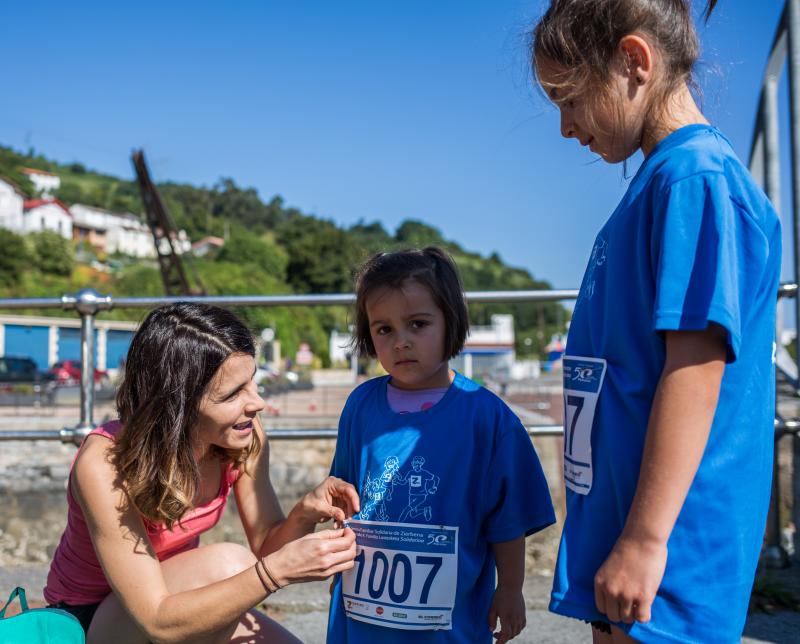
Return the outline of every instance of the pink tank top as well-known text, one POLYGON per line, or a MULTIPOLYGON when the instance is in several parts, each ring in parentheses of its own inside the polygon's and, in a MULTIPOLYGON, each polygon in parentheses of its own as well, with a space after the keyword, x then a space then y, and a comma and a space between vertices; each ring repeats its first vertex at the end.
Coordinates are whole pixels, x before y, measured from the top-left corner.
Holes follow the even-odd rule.
MULTIPOLYGON (((68 481, 67 492, 68 518, 67 524, 53 558, 44 590, 44 598, 50 605, 62 602, 73 606, 100 603, 111 591, 95 552, 81 507, 75 499, 68 481)), ((219 491, 216 497, 206 504, 195 508, 186 513, 179 524, 175 524, 170 531, 162 524, 144 520, 144 525, 157 556, 160 561, 198 546, 200 534, 214 526, 223 514, 229 493, 240 472, 231 464, 226 464, 223 469, 219 491)), ((113 441, 121 426, 120 421, 112 421, 93 430, 89 435, 101 435, 113 441)))

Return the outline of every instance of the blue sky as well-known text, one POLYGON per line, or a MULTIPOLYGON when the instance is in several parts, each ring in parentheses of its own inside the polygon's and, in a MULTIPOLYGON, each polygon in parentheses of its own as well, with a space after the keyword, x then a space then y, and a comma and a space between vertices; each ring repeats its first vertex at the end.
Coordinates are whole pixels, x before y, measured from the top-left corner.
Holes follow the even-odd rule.
MULTIPOLYGON (((620 166, 607 166, 559 135, 557 113, 528 82, 526 34, 546 3, 542 1, 271 2, 43 2, 3 2, 0 13, 4 92, 0 105, 0 144, 37 151, 62 162, 77 160, 99 171, 131 178, 130 149, 144 146, 155 178, 210 186, 225 175, 243 186, 255 186, 265 200, 279 193, 287 204, 346 225, 379 219, 391 232, 405 217, 424 220, 467 248, 487 254, 495 250, 510 264, 522 266, 559 288, 577 288, 595 235, 627 186, 620 166)), ((759 84, 782 5, 782 1, 722 0, 707 27, 700 27, 704 61, 699 74, 707 116, 728 135, 742 158, 749 154, 759 84)))

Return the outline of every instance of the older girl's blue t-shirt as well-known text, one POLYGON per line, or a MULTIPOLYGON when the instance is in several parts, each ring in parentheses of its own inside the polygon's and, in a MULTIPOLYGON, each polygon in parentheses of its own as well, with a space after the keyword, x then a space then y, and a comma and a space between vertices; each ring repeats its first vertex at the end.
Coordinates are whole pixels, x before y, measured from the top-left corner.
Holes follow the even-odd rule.
POLYGON ((573 314, 564 361, 565 419, 565 480, 568 490, 567 509, 550 606, 554 612, 586 620, 606 619, 594 606, 593 579, 622 532, 637 484, 651 405, 665 362, 665 331, 703 330, 712 322, 726 330, 728 359, 705 453, 669 540, 666 571, 652 609, 652 622, 621 627, 642 642, 732 642, 740 640, 764 530, 770 492, 774 427, 774 329, 781 256, 781 226, 774 210, 719 130, 698 124, 680 129, 659 143, 643 163, 621 202, 597 236, 573 314))
POLYGON ((426 411, 404 414, 395 413, 387 406, 387 376, 368 381, 351 393, 341 416, 336 450, 331 474, 354 484, 360 493, 361 511, 354 518, 359 552, 349 577, 337 576, 329 615, 328 642, 386 644, 401 642, 473 643, 493 641, 487 618, 495 586, 495 564, 491 544, 530 535, 556 521, 543 471, 527 432, 513 412, 497 396, 458 373, 441 401, 426 411))

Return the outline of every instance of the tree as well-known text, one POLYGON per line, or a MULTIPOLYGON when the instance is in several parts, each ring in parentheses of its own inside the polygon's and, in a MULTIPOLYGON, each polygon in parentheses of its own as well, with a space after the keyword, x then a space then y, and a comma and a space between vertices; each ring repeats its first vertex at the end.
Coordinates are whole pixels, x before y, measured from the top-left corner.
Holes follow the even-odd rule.
POLYGON ((65 276, 70 276, 75 262, 73 246, 70 242, 54 231, 47 230, 30 234, 29 238, 33 248, 33 259, 35 265, 42 273, 65 276))
POLYGON ((240 223, 251 231, 261 232, 275 227, 280 213, 280 200, 273 199, 269 206, 262 202, 254 188, 243 189, 238 187, 232 178, 222 178, 211 193, 212 209, 212 214, 216 217, 240 223))
POLYGON ((347 233, 329 221, 301 215, 293 215, 278 227, 278 242, 284 246, 289 258, 287 269, 287 280, 295 291, 309 293, 321 293, 350 292, 353 287, 353 274, 362 256, 358 247, 347 233))
POLYGON ((396 241, 405 246, 417 247, 420 248, 431 245, 435 245, 444 246, 446 243, 439 230, 429 225, 417 220, 411 220, 409 219, 402 222, 395 232, 395 237, 396 241))
POLYGON ((245 231, 232 237, 219 251, 216 257, 219 262, 242 263, 253 263, 266 273, 283 282, 286 278, 286 273, 288 258, 286 251, 272 241, 262 238, 244 235, 245 231))
POLYGON ((370 255, 382 251, 386 251, 397 245, 395 240, 385 229, 381 223, 377 221, 367 224, 361 220, 350 227, 347 232, 357 245, 361 247, 366 255, 370 255))
POLYGON ((0 285, 7 286, 14 286, 18 284, 24 272, 29 270, 32 259, 30 250, 25 238, 7 229, 0 228, 0 285))

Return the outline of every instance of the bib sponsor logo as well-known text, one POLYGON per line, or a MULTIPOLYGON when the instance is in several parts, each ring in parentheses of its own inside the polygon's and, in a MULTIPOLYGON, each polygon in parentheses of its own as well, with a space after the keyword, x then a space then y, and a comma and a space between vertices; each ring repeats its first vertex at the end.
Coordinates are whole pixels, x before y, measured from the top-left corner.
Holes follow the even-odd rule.
POLYGON ((450 544, 449 535, 444 533, 440 534, 428 534, 428 545, 432 545, 436 546, 445 547, 450 544))
POLYGON ((593 380, 595 372, 595 367, 578 367, 574 369, 572 380, 587 383, 591 383, 593 380))

